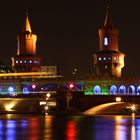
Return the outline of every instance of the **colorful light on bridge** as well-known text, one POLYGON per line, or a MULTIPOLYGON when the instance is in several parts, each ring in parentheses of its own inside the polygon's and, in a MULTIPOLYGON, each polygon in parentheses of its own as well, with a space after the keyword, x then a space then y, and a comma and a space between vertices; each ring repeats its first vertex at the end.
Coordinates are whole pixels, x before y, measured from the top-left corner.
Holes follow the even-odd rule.
POLYGON ((14 88, 13 87, 9 87, 8 89, 8 93, 11 94, 15 93, 14 92, 14 88))
POLYGON ((34 83, 32 86, 32 89, 35 89, 36 87, 36 85, 34 83))
POLYGON ((69 86, 70 89, 74 88, 74 84, 72 83, 70 83, 69 86))

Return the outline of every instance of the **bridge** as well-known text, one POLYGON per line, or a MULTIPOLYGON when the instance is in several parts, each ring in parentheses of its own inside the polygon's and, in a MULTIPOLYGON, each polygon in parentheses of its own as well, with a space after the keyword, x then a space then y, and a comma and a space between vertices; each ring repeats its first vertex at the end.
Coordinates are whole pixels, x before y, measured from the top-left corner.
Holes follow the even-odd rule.
POLYGON ((108 108, 108 104, 109 105, 115 108, 115 107, 120 106, 128 107, 134 104, 139 106, 140 96, 140 79, 138 78, 126 78, 116 79, 112 78, 108 79, 96 78, 83 80, 66 80, 61 76, 52 76, 51 73, 45 72, 29 72, 27 73, 18 73, 0 74, 0 97, 7 96, 10 97, 14 97, 16 96, 20 98, 19 95, 23 95, 24 96, 28 95, 31 96, 31 94, 40 94, 42 97, 38 98, 38 101, 41 101, 44 96, 48 93, 51 93, 51 97, 48 102, 50 107, 56 107, 56 105, 63 109, 63 107, 67 107, 67 100, 69 103, 69 107, 74 108, 80 111, 85 112, 93 107, 100 105, 104 105, 108 108), (121 100, 118 102, 117 100, 118 96, 121 100))

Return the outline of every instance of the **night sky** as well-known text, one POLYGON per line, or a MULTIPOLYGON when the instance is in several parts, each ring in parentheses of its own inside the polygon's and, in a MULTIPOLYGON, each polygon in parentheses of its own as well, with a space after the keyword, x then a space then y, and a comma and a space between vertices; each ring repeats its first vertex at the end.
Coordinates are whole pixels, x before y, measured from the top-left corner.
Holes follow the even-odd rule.
MULTIPOLYGON (((40 0, 32 0, 24 1, 20 0, 16 1, 12 1, 6 1, 1 2, 0 7, 0 45, 1 49, 0 54, 0 59, 7 65, 11 68, 11 56, 17 55, 16 54, 17 43, 16 39, 17 35, 21 30, 24 23, 26 12, 28 12, 31 25, 33 33, 37 34, 38 38, 37 45, 37 54, 42 57, 42 65, 57 65, 64 76, 71 77, 72 71, 75 66, 78 70, 78 74, 82 77, 88 73, 93 73, 93 59, 92 55, 98 50, 99 46, 99 42, 98 29, 103 23, 105 15, 106 7, 106 2, 103 0, 87 0, 83 1, 77 0, 66 1, 40 0)), ((114 24, 118 27, 120 33, 119 40, 119 47, 120 51, 126 54, 125 59, 125 67, 123 70, 123 74, 130 76, 140 76, 140 10, 140 1, 138 0, 131 1, 121 0, 111 1, 110 5, 111 11, 114 24)))

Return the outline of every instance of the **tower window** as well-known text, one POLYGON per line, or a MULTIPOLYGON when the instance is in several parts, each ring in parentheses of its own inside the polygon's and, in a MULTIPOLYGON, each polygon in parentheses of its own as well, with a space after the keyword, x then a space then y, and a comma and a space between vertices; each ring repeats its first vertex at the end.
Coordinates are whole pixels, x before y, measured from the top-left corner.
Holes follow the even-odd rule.
POLYGON ((32 60, 30 60, 29 63, 32 63, 32 60))
POLYGON ((115 60, 118 58, 114 57, 114 61, 115 60))
POLYGON ((106 36, 104 39, 104 45, 108 45, 108 38, 106 36))
POLYGON ((101 57, 99 57, 98 59, 100 62, 101 58, 101 57))
POLYGON ((16 63, 18 63, 18 60, 16 60, 16 63))
POLYGON ((104 57, 103 60, 106 60, 106 57, 104 57))

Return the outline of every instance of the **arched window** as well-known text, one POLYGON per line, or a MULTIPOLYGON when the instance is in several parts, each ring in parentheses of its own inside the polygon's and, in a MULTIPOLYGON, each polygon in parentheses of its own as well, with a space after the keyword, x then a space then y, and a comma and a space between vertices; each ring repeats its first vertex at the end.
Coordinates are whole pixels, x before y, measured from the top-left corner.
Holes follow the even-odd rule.
POLYGON ((114 85, 111 86, 109 91, 111 95, 116 95, 117 93, 117 87, 114 85))
POLYGON ((118 92, 119 90, 119 94, 126 94, 126 87, 123 85, 120 86, 118 92))
POLYGON ((137 88, 137 95, 140 95, 140 84, 137 88))
POLYGON ((100 86, 96 85, 93 90, 93 93, 97 95, 100 95, 101 94, 101 90, 100 86))
POLYGON ((128 88, 128 94, 130 95, 134 95, 135 93, 135 87, 132 85, 131 84, 128 88))
POLYGON ((108 38, 106 37, 104 37, 104 45, 108 45, 108 38))

